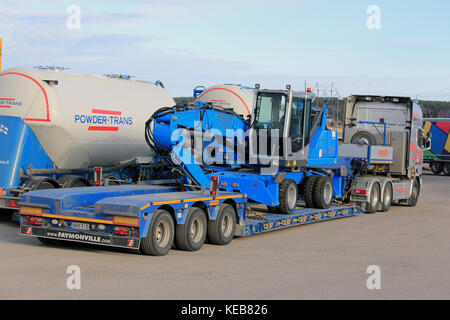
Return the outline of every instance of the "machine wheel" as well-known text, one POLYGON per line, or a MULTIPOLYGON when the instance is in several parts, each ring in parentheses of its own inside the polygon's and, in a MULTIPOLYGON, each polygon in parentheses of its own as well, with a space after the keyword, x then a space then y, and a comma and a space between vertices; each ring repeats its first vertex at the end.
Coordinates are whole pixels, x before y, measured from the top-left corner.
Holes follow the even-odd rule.
POLYGON ((234 237, 236 225, 236 213, 234 209, 231 205, 227 204, 223 204, 220 209, 215 221, 211 219, 208 223, 208 239, 210 243, 218 245, 226 245, 230 243, 234 237))
POLYGON ((450 163, 445 163, 443 166, 443 171, 444 175, 449 176, 450 176, 450 163))
POLYGON ((193 207, 189 211, 186 220, 185 224, 178 224, 176 227, 176 244, 179 249, 187 251, 194 251, 199 250, 202 246, 205 240, 207 232, 207 220, 204 212, 201 208, 193 207))
POLYGON ((314 206, 314 196, 313 198, 314 187, 319 176, 315 175, 313 175, 307 177, 305 182, 304 189, 304 196, 305 204, 307 208, 313 208, 314 206))
POLYGON ((295 210, 297 204, 298 196, 298 187, 294 180, 285 180, 280 184, 279 189, 279 199, 280 205, 277 207, 277 211, 281 214, 288 214, 295 210))
POLYGON ((366 131, 361 131, 356 133, 355 133, 351 139, 351 143, 354 144, 376 145, 376 138, 370 133, 366 131))
POLYGON ((267 206, 267 211, 270 213, 278 214, 279 212, 278 207, 275 207, 267 206))
POLYGON ((430 168, 434 174, 438 175, 443 171, 444 167, 442 163, 434 161, 432 161, 430 165, 430 168))
POLYGON ((420 193, 420 187, 417 179, 415 179, 413 183, 413 185, 412 192, 410 197, 407 201, 407 205, 411 207, 415 207, 417 204, 420 193))
POLYGON ((384 189, 383 193, 382 206, 381 210, 382 212, 386 212, 389 211, 390 208, 392 203, 393 195, 393 189, 392 184, 388 182, 385 186, 384 189))
POLYGON ((58 183, 60 184, 62 188, 68 188, 83 187, 90 186, 90 183, 82 177, 74 175, 64 175, 58 179, 58 183))
POLYGON ((162 210, 157 210, 154 214, 152 221, 149 228, 148 233, 146 237, 141 240, 140 250, 144 255, 162 256, 167 254, 171 248, 174 240, 174 222, 169 212, 162 210))
POLYGON ((321 176, 317 178, 314 186, 313 197, 314 207, 318 209, 328 209, 331 205, 333 198, 333 184, 331 180, 328 176, 321 176))
POLYGON ((369 198, 369 202, 365 204, 364 208, 366 213, 368 213, 372 214, 377 212, 377 209, 380 202, 380 198, 381 192, 379 183, 374 183, 371 190, 369 198))

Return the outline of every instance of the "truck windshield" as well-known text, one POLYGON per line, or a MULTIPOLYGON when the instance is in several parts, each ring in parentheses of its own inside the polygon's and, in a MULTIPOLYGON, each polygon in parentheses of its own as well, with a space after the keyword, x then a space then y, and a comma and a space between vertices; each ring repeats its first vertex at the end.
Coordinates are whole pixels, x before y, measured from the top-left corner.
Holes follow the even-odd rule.
POLYGON ((284 124, 286 108, 288 100, 286 94, 276 93, 262 93, 258 94, 256 106, 255 110, 255 114, 254 129, 278 129, 281 133, 284 128, 284 124))

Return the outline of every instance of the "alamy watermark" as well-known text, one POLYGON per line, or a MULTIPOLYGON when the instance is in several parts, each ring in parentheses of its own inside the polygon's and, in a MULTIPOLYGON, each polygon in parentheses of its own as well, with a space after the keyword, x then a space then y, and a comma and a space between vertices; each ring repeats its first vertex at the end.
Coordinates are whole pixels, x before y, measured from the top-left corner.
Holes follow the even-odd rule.
POLYGON ((69 276, 66 280, 66 285, 67 289, 72 290, 80 290, 81 288, 81 268, 77 265, 69 265, 66 270, 66 274, 69 274, 69 276))
POLYGON ((366 11, 367 15, 369 15, 366 22, 366 25, 369 30, 380 30, 381 28, 381 8, 376 5, 372 5, 368 7, 366 11))
POLYGON ((243 130, 227 129, 223 132, 217 129, 211 129, 206 131, 202 131, 200 122, 196 122, 194 126, 194 130, 178 129, 172 132, 171 140, 174 146, 170 153, 173 160, 176 164, 182 164, 187 165, 196 163, 207 165, 240 165, 245 164, 261 166, 261 173, 267 175, 276 174, 279 170, 281 160, 289 158, 292 159, 300 159, 305 157, 301 137, 296 140, 291 137, 283 138, 279 129, 256 129, 243 130))
POLYGON ((370 275, 367 279, 366 283, 367 289, 372 290, 380 290, 381 288, 381 268, 377 265, 369 265, 366 271, 368 275, 369 273, 370 275))
POLYGON ((81 28, 81 8, 76 5, 72 5, 68 7, 66 11, 69 16, 66 21, 66 25, 69 30, 80 30, 81 28))

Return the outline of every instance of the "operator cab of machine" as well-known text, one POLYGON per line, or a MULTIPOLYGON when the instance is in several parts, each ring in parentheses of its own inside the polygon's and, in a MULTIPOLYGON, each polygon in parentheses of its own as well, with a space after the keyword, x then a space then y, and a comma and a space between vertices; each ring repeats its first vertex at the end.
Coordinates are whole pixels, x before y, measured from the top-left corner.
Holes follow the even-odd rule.
MULTIPOLYGON (((284 167, 283 162, 295 160, 299 161, 298 165, 307 161, 308 153, 308 146, 313 127, 319 114, 318 110, 311 107, 315 96, 310 90, 306 92, 300 92, 292 91, 290 86, 287 86, 287 90, 259 90, 256 94, 255 104, 251 122, 251 128, 250 159, 256 162, 256 156, 261 162, 274 161, 280 161, 279 165, 284 167)), ((258 84, 255 88, 259 89, 258 84)))

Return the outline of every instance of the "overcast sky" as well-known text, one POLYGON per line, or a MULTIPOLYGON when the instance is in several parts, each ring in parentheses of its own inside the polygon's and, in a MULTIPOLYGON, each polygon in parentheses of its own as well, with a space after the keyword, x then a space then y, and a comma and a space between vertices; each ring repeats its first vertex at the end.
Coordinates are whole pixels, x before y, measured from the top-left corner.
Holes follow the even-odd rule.
POLYGON ((190 96, 195 85, 211 85, 223 83, 239 83, 251 86, 260 82, 264 88, 284 88, 285 84, 292 84, 294 88, 303 89, 305 81, 312 87, 318 82, 323 88, 333 85, 342 97, 352 93, 391 94, 406 95, 423 99, 450 100, 450 0, 444 0, 379 0, 286 0, 280 1, 258 0, 148 0, 106 1, 78 0, 64 1, 2 0, 0 4, 0 35, 3 39, 3 68, 43 65, 69 66, 73 72, 97 74, 122 73, 135 75, 137 79, 162 80, 172 96, 190 96), (80 29, 68 29, 67 20, 72 16, 66 12, 70 5, 77 5, 81 11, 80 29), (373 20, 373 10, 368 15, 367 10, 370 5, 379 6, 381 20, 373 20), (368 29, 368 22, 379 22, 380 29, 368 29))

